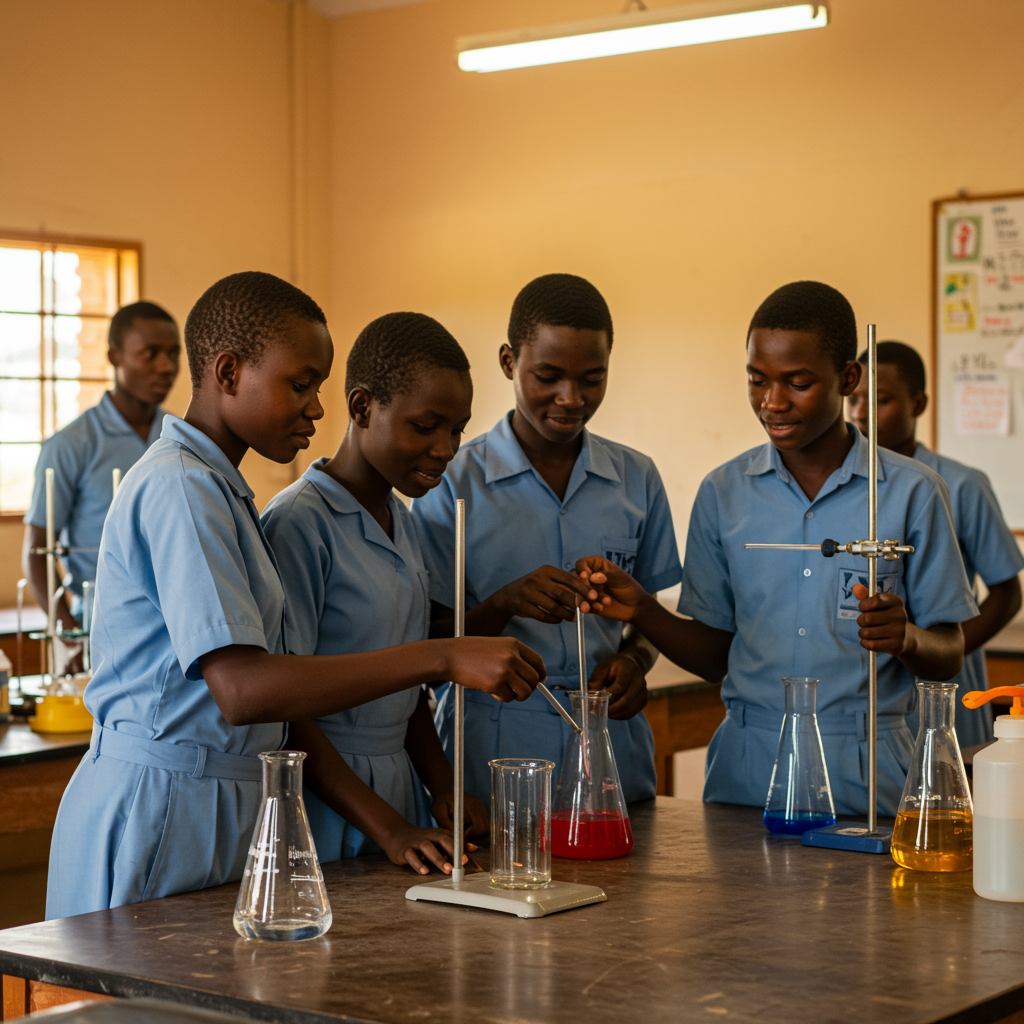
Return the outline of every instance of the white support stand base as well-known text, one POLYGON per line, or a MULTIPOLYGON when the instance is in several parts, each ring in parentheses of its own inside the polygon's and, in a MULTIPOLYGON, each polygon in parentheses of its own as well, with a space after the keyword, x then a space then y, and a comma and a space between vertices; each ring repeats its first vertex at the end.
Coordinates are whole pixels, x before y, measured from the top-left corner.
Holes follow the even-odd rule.
POLYGON ((457 883, 449 878, 438 881, 414 885, 406 891, 406 899, 416 901, 431 901, 472 907, 513 914, 522 918, 535 918, 562 911, 606 901, 607 897, 600 887, 582 884, 553 881, 540 889, 504 889, 491 886, 488 873, 482 873, 457 883))

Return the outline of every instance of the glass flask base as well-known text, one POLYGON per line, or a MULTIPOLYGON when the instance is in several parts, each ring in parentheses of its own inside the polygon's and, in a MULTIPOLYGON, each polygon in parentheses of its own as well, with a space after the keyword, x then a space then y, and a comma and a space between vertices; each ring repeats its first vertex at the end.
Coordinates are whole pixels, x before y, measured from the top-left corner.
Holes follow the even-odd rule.
POLYGON ((811 812, 797 812, 790 816, 772 812, 764 811, 764 824, 769 831, 775 834, 783 836, 801 836, 806 832, 812 829, 822 828, 835 824, 836 816, 811 812))
POLYGON ((277 920, 267 923, 235 913, 233 921, 236 932, 248 941, 298 941, 320 937, 329 929, 332 922, 330 916, 326 921, 312 922, 308 919, 286 920, 277 920))
POLYGON ((956 811, 934 811, 923 814, 918 810, 901 811, 897 816, 893 833, 891 849, 893 859, 903 867, 922 871, 955 872, 971 870, 973 862, 973 826, 971 813, 956 811))
POLYGON ((552 852, 554 856, 577 859, 611 859, 624 856, 630 852, 633 846, 633 838, 628 817, 619 813, 598 811, 580 815, 574 842, 572 834, 573 815, 569 813, 554 813, 551 820, 551 836, 552 852))

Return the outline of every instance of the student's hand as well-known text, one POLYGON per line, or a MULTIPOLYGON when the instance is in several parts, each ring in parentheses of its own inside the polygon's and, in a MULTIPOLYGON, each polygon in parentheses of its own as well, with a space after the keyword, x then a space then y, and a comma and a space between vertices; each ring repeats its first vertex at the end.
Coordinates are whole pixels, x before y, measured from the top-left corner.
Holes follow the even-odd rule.
POLYGON ((646 594, 645 590, 629 575, 611 561, 598 556, 589 556, 577 561, 576 569, 580 577, 592 586, 588 594, 590 613, 607 618, 628 622, 634 619, 646 594))
POLYGON ((633 717, 642 711, 648 702, 648 695, 645 673, 634 658, 627 652, 616 652, 603 660, 595 668, 590 681, 594 688, 605 689, 609 692, 608 718, 618 720, 625 720, 633 717))
MULTIPOLYGON (((406 822, 388 832, 381 840, 382 848, 394 865, 410 865, 417 873, 428 874, 432 865, 445 874, 450 874, 453 867, 454 841, 450 832, 440 828, 425 828, 414 826, 406 822)), ((466 850, 473 853, 477 848, 474 844, 466 842, 466 850)), ((471 863, 465 851, 463 857, 463 866, 471 863)))
MULTIPOLYGON (((489 836, 490 829, 488 812, 483 802, 472 794, 464 793, 464 820, 465 836, 466 840, 489 836)), ((448 791, 434 801, 431 811, 439 826, 450 831, 454 831, 454 792, 448 791)))
POLYGON ((584 612, 588 610, 586 599, 590 589, 578 575, 549 565, 544 565, 529 574, 508 584, 495 593, 492 599, 496 607, 504 614, 533 619, 549 624, 575 621, 577 600, 582 603, 584 612))
POLYGON ((459 685, 489 693, 502 702, 527 700, 538 684, 546 678, 546 670, 542 657, 514 638, 465 636, 444 641, 449 645, 449 667, 446 676, 459 685))
POLYGON ((868 650, 897 657, 904 653, 907 640, 907 613, 901 598, 897 594, 879 593, 869 599, 867 587, 856 583, 853 588, 853 594, 858 600, 861 613, 857 621, 861 646, 868 650))

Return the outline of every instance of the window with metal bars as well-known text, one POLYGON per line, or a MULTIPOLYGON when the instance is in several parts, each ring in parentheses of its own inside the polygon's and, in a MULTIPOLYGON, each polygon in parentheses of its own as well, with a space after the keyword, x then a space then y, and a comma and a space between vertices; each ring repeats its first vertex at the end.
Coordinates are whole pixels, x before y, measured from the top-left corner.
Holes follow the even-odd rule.
POLYGON ((99 401, 114 379, 106 355, 109 320, 120 306, 139 300, 141 245, 134 243, 81 239, 0 231, 0 516, 20 516, 30 503, 34 471, 41 442, 99 401))

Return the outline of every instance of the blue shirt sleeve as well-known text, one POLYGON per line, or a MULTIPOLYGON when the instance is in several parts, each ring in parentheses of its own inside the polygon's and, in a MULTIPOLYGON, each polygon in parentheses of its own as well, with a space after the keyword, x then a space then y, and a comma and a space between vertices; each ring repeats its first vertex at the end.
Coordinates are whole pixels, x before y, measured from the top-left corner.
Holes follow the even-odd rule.
POLYGON ((737 631, 735 612, 735 602, 728 559, 722 543, 718 512, 718 498, 713 481, 706 477, 700 488, 692 510, 683 565, 681 590, 677 610, 711 627, 733 633, 737 631))
POLYGON ((646 481, 647 497, 647 514, 643 526, 634 569, 634 577, 648 592, 653 593, 674 585, 680 581, 682 573, 670 507, 660 475, 652 462, 646 481))
POLYGON ((961 540, 976 571, 987 586, 1005 582, 1019 573, 1024 566, 1024 558, 1013 534, 1006 523, 988 477, 978 470, 970 474, 970 484, 959 488, 958 518, 961 528, 961 540))
POLYGON ((959 623, 976 616, 978 611, 965 571, 953 523, 947 488, 942 479, 933 474, 935 485, 924 479, 914 488, 909 498, 908 514, 909 534, 903 542, 915 547, 915 553, 906 557, 903 580, 909 620, 924 630, 940 623, 959 623))
POLYGON ((149 556, 159 605, 172 646, 182 670, 190 680, 202 678, 197 663, 199 656, 235 643, 268 649, 260 610, 252 593, 231 506, 239 501, 223 477, 212 471, 186 471, 149 479, 155 485, 144 488, 136 515, 142 548, 149 556))
POLYGON ((447 477, 442 477, 442 482, 423 497, 413 500, 411 508, 425 566, 430 573, 430 600, 451 609, 454 604, 454 550, 455 528, 455 497, 447 477))
POLYGON ((31 505, 24 518, 25 524, 45 528, 46 515, 45 469, 54 468, 54 515, 55 535, 59 538, 61 532, 69 523, 79 483, 79 475, 81 471, 81 461, 69 439, 58 434, 48 440, 42 445, 36 467, 31 505))
POLYGON ((294 500, 272 501, 263 512, 261 521, 278 563, 285 595, 285 625, 287 636, 286 648, 290 654, 315 655, 319 636, 319 629, 325 603, 326 585, 331 563, 330 552, 323 540, 324 525, 319 516, 303 515, 304 508, 294 500))

